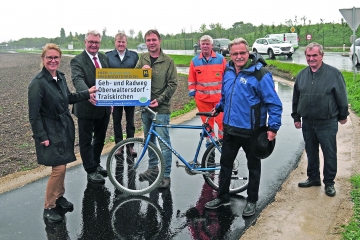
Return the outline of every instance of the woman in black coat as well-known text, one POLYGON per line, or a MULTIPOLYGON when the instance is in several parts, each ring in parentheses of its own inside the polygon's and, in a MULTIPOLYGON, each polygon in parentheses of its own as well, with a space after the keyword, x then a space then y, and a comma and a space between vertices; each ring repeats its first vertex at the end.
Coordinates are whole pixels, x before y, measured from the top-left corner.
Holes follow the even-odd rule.
POLYGON ((41 63, 42 69, 31 82, 28 89, 29 120, 31 125, 35 142, 36 152, 38 163, 53 168, 46 187, 45 206, 43 217, 53 222, 58 222, 62 220, 62 216, 55 210, 56 206, 66 209, 72 209, 74 205, 63 196, 65 192, 64 183, 66 168, 66 164, 76 160, 74 152, 75 126, 67 105, 86 100, 90 98, 90 93, 96 92, 95 86, 82 92, 72 93, 68 89, 64 73, 57 70, 60 64, 62 52, 56 44, 49 43, 45 45, 41 55, 41 63))

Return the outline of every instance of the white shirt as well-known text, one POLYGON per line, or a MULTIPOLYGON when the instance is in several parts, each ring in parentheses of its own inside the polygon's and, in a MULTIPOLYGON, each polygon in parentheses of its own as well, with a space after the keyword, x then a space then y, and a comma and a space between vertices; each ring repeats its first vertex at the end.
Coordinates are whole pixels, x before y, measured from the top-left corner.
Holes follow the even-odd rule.
POLYGON ((99 63, 100 68, 102 68, 102 66, 98 56, 98 54, 97 54, 94 56, 90 54, 89 55, 89 51, 88 53, 86 49, 85 50, 87 53, 89 57, 92 61, 95 67, 96 67, 95 64, 93 57, 96 57, 97 59, 98 65, 99 63))
POLYGON ((122 61, 125 55, 126 50, 125 49, 122 55, 117 49, 117 51, 119 56, 121 61, 122 61))

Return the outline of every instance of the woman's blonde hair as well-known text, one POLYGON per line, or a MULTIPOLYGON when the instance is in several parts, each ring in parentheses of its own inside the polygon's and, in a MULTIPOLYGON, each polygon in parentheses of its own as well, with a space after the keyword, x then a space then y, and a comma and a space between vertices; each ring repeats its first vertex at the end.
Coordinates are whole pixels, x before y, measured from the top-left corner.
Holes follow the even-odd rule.
MULTIPOLYGON (((42 60, 44 58, 46 53, 49 50, 53 50, 51 49, 58 51, 60 55, 60 59, 62 55, 62 52, 59 46, 53 43, 49 43, 44 46, 42 51, 41 56, 42 60)), ((41 69, 43 66, 43 61, 41 61, 40 66, 41 69)))

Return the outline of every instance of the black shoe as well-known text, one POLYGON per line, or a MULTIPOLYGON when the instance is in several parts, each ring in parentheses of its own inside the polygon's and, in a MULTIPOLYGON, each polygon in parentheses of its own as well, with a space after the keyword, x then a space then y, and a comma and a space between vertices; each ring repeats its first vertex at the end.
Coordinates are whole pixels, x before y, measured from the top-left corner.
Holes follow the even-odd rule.
POLYGON ((99 165, 97 168, 97 173, 101 174, 103 177, 107 177, 108 173, 107 174, 107 170, 106 170, 101 166, 99 165))
POLYGON ((56 205, 59 206, 64 209, 69 209, 73 208, 73 204, 71 202, 67 201, 68 200, 64 197, 63 196, 59 197, 56 201, 56 205))
POLYGON ((149 180, 153 180, 158 175, 159 171, 158 167, 157 166, 154 168, 149 168, 144 172, 139 174, 139 179, 140 181, 149 180))
POLYGON ((87 177, 88 181, 95 183, 105 183, 105 180, 103 176, 97 172, 95 172, 93 173, 87 174, 87 177))
POLYGON ((169 188, 171 183, 170 177, 164 177, 158 187, 158 188, 162 189, 169 188))
POLYGON ((230 202, 228 201, 217 198, 215 198, 215 199, 211 201, 206 203, 205 206, 205 208, 212 209, 216 209, 222 206, 226 206, 230 205, 230 202))
POLYGON ((255 214, 256 204, 257 203, 247 202, 242 214, 242 215, 246 217, 251 216, 255 214))
POLYGON ((63 220, 62 216, 58 214, 54 208, 47 208, 49 209, 44 209, 43 217, 50 221, 51 222, 59 222, 63 220))
POLYGON ((320 180, 315 180, 308 178, 308 179, 302 182, 300 182, 298 183, 298 187, 302 187, 304 188, 314 186, 321 186, 321 184, 320 180))
POLYGON ((336 191, 334 187, 334 185, 325 185, 325 191, 326 195, 332 197, 336 195, 336 191))

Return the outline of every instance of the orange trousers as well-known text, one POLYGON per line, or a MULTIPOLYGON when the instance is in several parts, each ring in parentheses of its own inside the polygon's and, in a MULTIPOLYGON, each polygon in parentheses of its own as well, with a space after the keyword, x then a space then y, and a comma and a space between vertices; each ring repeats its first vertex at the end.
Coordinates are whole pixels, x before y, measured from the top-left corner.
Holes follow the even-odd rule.
MULTIPOLYGON (((223 137, 223 115, 222 111, 219 115, 213 118, 210 118, 208 124, 213 128, 211 129, 215 130, 214 125, 216 123, 218 127, 217 137, 220 139, 224 138, 223 137)), ((199 112, 211 112, 215 107, 218 102, 206 102, 198 100, 195 97, 196 104, 199 112)), ((206 119, 206 117, 205 116, 201 116, 202 122, 204 123, 206 119)), ((214 132, 212 134, 212 136, 216 136, 215 132, 214 132)))
POLYGON ((52 166, 52 171, 48 181, 46 189, 45 202, 45 208, 55 208, 56 206, 56 201, 59 197, 63 196, 65 192, 64 183, 65 176, 66 170, 66 165, 61 165, 57 166, 52 166))

